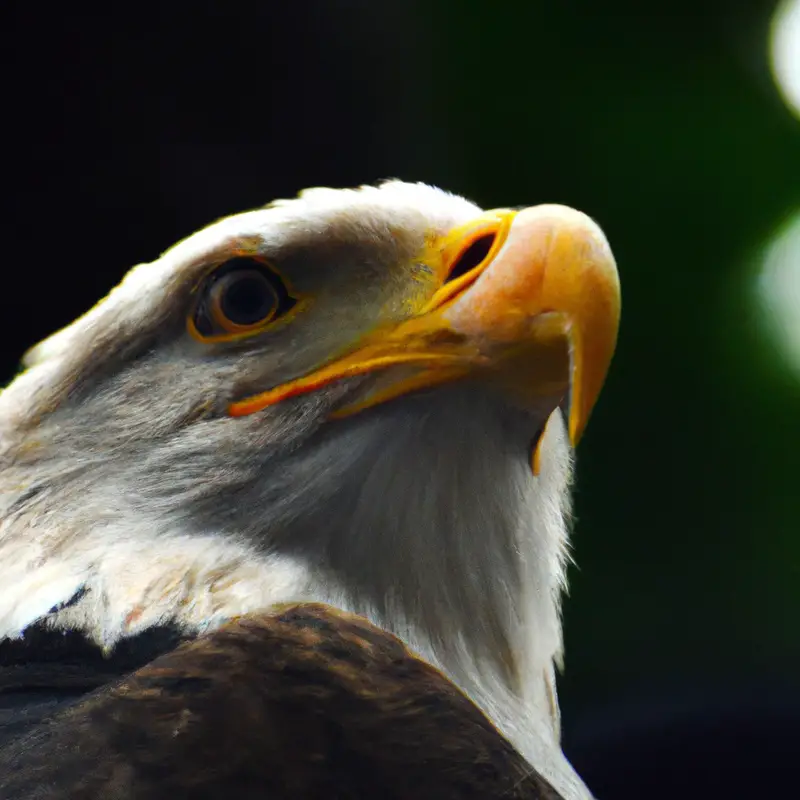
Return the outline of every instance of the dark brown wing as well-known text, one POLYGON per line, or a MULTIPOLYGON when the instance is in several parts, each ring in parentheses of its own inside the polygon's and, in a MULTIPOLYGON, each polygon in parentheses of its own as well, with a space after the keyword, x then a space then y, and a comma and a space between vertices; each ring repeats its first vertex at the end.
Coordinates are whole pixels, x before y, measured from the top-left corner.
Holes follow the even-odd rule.
POLYGON ((118 683, 89 696, 10 745, 0 755, 0 796, 5 800, 72 798, 129 798, 133 800, 311 798, 445 799, 450 798, 531 798, 556 800, 560 797, 505 740, 476 706, 439 672, 410 653, 399 640, 360 618, 318 604, 285 606, 267 614, 249 615, 160 657, 118 683))

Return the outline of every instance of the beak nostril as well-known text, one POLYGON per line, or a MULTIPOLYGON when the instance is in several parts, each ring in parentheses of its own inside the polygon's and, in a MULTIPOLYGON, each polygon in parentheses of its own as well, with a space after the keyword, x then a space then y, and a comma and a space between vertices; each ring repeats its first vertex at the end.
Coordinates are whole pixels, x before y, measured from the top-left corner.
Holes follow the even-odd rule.
POLYGON ((496 232, 491 232, 483 235, 474 240, 455 260, 451 268, 446 282, 450 282, 466 274, 481 264, 485 259, 489 253, 494 243, 496 236, 496 232))

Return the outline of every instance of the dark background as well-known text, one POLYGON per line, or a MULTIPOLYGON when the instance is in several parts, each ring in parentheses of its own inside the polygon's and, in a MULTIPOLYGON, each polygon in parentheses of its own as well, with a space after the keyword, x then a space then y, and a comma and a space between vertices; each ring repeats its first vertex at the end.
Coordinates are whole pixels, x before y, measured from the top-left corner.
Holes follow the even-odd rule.
POLYGON ((561 201, 587 211, 605 228, 618 259, 623 287, 622 337, 609 380, 579 453, 575 568, 566 609, 567 669, 561 683, 566 750, 600 798, 768 797, 793 778, 800 749, 800 529, 800 382, 761 323, 754 288, 763 247, 800 203, 800 122, 783 103, 769 71, 768 30, 775 3, 743 0, 457 2, 448 0, 194 3, 73 5, 6 2, 0 12, 4 219, 0 372, 9 379, 23 350, 91 306, 136 262, 151 260, 170 245, 216 218, 316 185, 349 186, 388 177, 431 181, 488 207, 561 201))

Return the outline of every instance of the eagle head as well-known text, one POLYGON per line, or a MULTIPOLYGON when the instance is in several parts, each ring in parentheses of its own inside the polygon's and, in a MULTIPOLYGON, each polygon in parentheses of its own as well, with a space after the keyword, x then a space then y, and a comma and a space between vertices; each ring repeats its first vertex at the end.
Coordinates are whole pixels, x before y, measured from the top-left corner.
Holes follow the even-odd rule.
POLYGON ((244 613, 289 601, 319 601, 361 614, 399 636, 461 686, 528 757, 559 785, 577 784, 560 754, 553 671, 561 652, 560 598, 566 561, 571 457, 604 380, 616 341, 620 306, 617 268, 603 233, 586 215, 559 205, 484 211, 466 200, 425 185, 395 182, 352 190, 311 189, 290 200, 223 219, 182 241, 153 263, 138 265, 97 307, 29 352, 22 372, 0 396, 0 637, 18 636, 33 623, 82 632, 105 648, 155 625, 173 624, 193 635, 244 613))

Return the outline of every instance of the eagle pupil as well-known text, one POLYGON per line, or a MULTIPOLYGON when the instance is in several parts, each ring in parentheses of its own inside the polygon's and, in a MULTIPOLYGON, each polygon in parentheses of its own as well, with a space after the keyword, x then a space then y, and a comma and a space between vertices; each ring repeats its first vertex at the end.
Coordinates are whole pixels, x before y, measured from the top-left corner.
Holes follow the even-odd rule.
POLYGON ((234 324, 245 326, 260 322, 271 315, 277 304, 277 299, 275 291, 263 274, 252 271, 238 275, 231 275, 228 283, 220 299, 220 308, 225 317, 234 324))
POLYGON ((455 262, 448 276, 448 281, 451 281, 469 272, 483 262, 489 253, 494 242, 495 238, 495 234, 491 233, 482 236, 473 241, 469 246, 459 257, 455 262))

